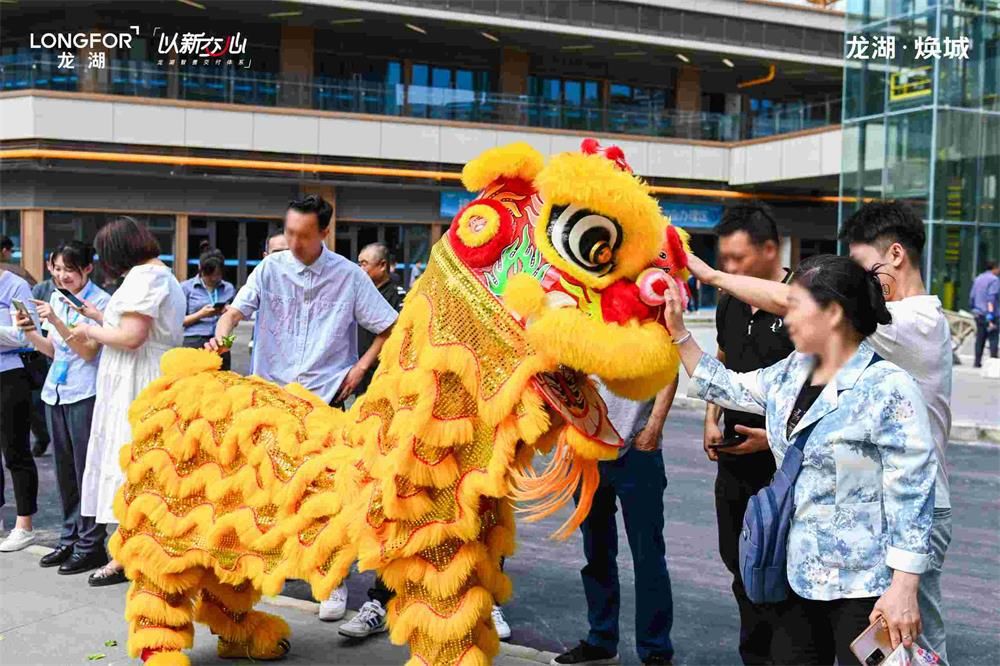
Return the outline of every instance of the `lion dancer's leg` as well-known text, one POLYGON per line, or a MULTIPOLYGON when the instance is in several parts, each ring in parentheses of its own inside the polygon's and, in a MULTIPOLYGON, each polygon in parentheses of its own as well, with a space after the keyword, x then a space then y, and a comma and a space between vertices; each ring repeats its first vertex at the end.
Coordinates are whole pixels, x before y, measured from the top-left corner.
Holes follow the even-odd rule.
POLYGON ((248 580, 236 586, 220 582, 213 572, 207 572, 204 577, 202 591, 195 608, 195 619, 205 624, 219 637, 218 654, 221 658, 244 658, 254 660, 271 660, 283 658, 290 648, 288 638, 290 630, 283 618, 252 609, 261 596, 261 591, 253 587, 248 580))
POLYGON ((181 573, 160 575, 139 573, 130 584, 126 605, 126 618, 129 623, 128 651, 131 656, 140 656, 147 666, 187 666, 191 662, 181 651, 192 646, 193 637, 194 598, 198 591, 203 573, 201 569, 192 569, 181 573))
POLYGON ((452 539, 422 551, 416 556, 395 561, 380 572, 388 585, 397 592, 388 606, 391 642, 399 644, 409 641, 412 656, 407 666, 487 666, 499 651, 499 643, 491 616, 492 604, 505 602, 510 594, 511 584, 500 568, 501 557, 511 554, 513 541, 513 514, 508 501, 482 498, 480 540, 469 542, 452 539))

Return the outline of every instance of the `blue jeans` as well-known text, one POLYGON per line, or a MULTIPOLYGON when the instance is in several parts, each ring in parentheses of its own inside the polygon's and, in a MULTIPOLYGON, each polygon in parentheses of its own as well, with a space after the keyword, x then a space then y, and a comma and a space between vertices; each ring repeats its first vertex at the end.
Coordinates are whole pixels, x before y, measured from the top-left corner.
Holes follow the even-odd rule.
POLYGON ((945 555, 951 540, 952 524, 952 513, 950 508, 934 508, 931 536, 931 567, 920 576, 918 592, 918 600, 923 630, 923 635, 929 646, 941 656, 941 666, 948 666, 946 650, 946 636, 942 604, 940 581, 945 555))
POLYGON ((655 655, 670 659, 674 652, 670 638, 673 616, 671 585, 665 559, 663 492, 667 484, 662 453, 658 450, 646 453, 633 448, 618 460, 599 462, 600 481, 588 516, 581 526, 587 563, 581 572, 588 608, 589 632, 586 643, 617 653, 619 638, 620 591, 617 564, 618 541, 616 521, 616 499, 621 502, 626 533, 632 553, 635 575, 636 607, 635 627, 638 657, 643 661, 655 655))

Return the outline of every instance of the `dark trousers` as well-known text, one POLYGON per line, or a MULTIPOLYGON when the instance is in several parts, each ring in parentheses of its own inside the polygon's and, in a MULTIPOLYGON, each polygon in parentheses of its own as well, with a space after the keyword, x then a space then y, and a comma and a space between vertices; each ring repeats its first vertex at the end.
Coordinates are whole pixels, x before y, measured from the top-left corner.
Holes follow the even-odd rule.
POLYGON ((772 463, 769 474, 765 469, 756 470, 750 475, 737 476, 738 472, 724 463, 720 463, 715 486, 715 496, 719 541, 719 552, 724 564, 733 576, 732 588, 740 616, 740 632, 739 651, 744 664, 749 665, 771 664, 772 618, 767 608, 753 604, 747 596, 739 573, 739 538, 748 501, 756 492, 768 484, 774 468, 772 463))
MULTIPOLYGON (((184 347, 189 348, 201 349, 213 336, 185 336, 183 344, 184 347)), ((221 370, 226 371, 231 369, 231 352, 226 352, 221 355, 222 361, 221 370)))
POLYGON ((869 625, 869 616, 878 597, 819 601, 804 599, 791 592, 791 598, 774 607, 775 622, 772 649, 775 665, 814 666, 832 666, 835 657, 840 665, 857 664, 858 660, 850 650, 850 645, 869 625))
POLYGON ((636 609, 635 626, 638 657, 644 661, 657 655, 670 660, 674 652, 670 637, 673 618, 672 591, 665 557, 663 492, 668 485, 661 451, 642 452, 632 448, 618 460, 599 462, 600 480, 589 514, 581 526, 586 563, 581 572, 588 608, 589 633, 586 642, 613 652, 617 651, 619 640, 620 589, 617 564, 618 538, 616 521, 617 501, 621 503, 626 533, 632 554, 635 576, 636 609))
POLYGON ((94 517, 85 517, 80 514, 80 490, 82 483, 95 400, 93 397, 74 403, 65 405, 45 406, 49 431, 52 436, 56 473, 63 514, 63 526, 60 538, 60 546, 72 546, 76 552, 88 554, 102 549, 106 533, 105 525, 96 523, 94 517))
POLYGON ((30 430, 36 441, 44 446, 51 442, 49 429, 47 428, 45 406, 41 398, 41 390, 32 391, 31 398, 31 415, 30 430))
MULTIPOLYGON (((0 372, 0 450, 13 483, 18 516, 30 516, 37 512, 38 475, 36 466, 30 450, 30 434, 31 386, 26 372, 21 368, 0 372)), ((0 507, 5 503, 4 477, 0 473, 0 507)))
POLYGON ((990 355, 993 359, 998 357, 998 344, 1000 344, 1000 321, 994 321, 992 331, 989 327, 985 315, 977 314, 975 318, 976 320, 976 335, 974 351, 974 363, 977 367, 981 365, 984 351, 987 341, 989 342, 990 351, 990 355))

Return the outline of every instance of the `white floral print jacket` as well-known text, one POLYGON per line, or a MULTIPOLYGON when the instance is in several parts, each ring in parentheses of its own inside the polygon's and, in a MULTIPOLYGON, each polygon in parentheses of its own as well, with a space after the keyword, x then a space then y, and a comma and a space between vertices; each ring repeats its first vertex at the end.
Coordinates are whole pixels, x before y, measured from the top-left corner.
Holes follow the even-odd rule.
POLYGON ((733 409, 765 415, 768 440, 778 466, 800 431, 813 422, 819 421, 805 446, 803 467, 795 487, 796 506, 788 540, 787 576, 792 589, 803 598, 821 600, 880 596, 889 587, 893 568, 920 575, 930 564, 929 537, 932 519, 937 462, 925 405, 915 381, 901 368, 883 359, 869 366, 875 352, 863 342, 800 420, 788 438, 785 427, 797 397, 815 364, 814 356, 796 352, 768 368, 746 373, 729 372, 717 359, 703 355, 692 376, 689 395, 733 409))

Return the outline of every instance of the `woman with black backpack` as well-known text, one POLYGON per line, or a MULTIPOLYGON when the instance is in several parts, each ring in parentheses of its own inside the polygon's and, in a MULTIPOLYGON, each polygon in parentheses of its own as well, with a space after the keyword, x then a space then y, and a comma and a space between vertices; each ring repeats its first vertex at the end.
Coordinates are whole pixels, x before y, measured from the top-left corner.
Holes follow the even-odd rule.
POLYGON ((877 275, 846 257, 819 255, 804 261, 793 279, 784 324, 797 351, 773 366, 748 373, 729 372, 718 360, 703 353, 684 326, 680 294, 669 280, 665 318, 691 380, 688 394, 722 406, 765 415, 768 441, 779 468, 772 483, 750 501, 741 538, 741 572, 751 600, 775 604, 772 658, 775 664, 848 664, 857 661, 849 646, 878 616, 885 620, 894 649, 900 642, 909 647, 921 631, 917 597, 918 577, 930 566, 930 537, 937 460, 923 400, 915 381, 899 367, 880 358, 864 341, 881 324, 891 320, 877 275))

